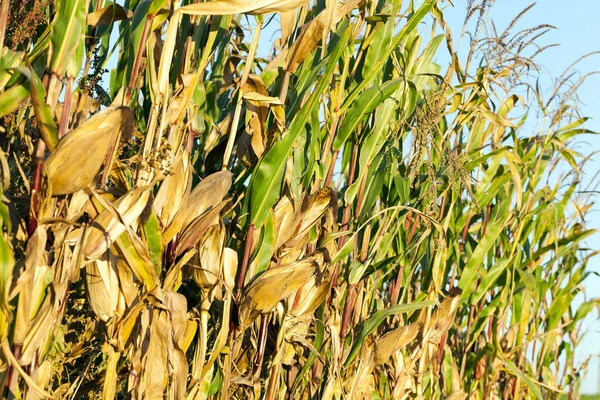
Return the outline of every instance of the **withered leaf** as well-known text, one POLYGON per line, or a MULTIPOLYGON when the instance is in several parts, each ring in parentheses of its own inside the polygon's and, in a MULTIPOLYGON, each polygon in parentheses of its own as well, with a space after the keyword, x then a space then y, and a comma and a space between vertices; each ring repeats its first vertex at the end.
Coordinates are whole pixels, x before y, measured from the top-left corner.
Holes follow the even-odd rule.
POLYGON ((55 195, 64 195, 73 193, 88 186, 94 179, 98 173, 111 147, 115 145, 121 130, 131 130, 133 125, 132 111, 127 107, 111 108, 106 109, 90 118, 77 128, 69 133, 59 142, 57 147, 44 163, 44 169, 51 193, 55 195))
POLYGON ((232 184, 232 174, 228 171, 220 171, 207 177, 197 185, 189 196, 186 203, 182 205, 172 221, 165 230, 163 234, 163 244, 168 244, 173 238, 178 233, 195 219, 206 211, 222 202, 232 184))

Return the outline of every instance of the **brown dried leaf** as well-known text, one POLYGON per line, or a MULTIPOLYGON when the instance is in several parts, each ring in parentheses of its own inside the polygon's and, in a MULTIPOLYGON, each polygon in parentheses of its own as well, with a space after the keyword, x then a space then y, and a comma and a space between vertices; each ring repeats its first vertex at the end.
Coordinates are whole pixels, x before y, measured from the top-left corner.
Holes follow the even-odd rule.
POLYGON ((181 206, 186 202, 190 192, 192 179, 190 163, 190 157, 188 152, 184 150, 177 154, 173 163, 173 167, 172 174, 168 175, 162 182, 154 200, 153 205, 162 222, 163 226, 168 226, 172 221, 174 216, 181 206))
POLYGON ((324 270, 326 267, 323 253, 319 252, 310 258, 315 262, 318 267, 309 282, 304 285, 299 291, 300 295, 299 299, 294 298, 292 301, 296 305, 291 309, 291 314, 295 316, 302 316, 312 314, 325 301, 331 290, 331 280, 327 273, 328 271, 324 270))
POLYGON ((97 175, 103 163, 110 148, 116 144, 120 131, 131 131, 133 126, 133 118, 131 110, 127 107, 111 108, 104 110, 86 121, 80 126, 66 135, 59 143, 57 147, 44 163, 44 169, 50 192, 54 195, 60 195, 71 194, 88 186, 97 175))
POLYGON ((431 339, 437 338, 439 336, 443 333, 448 331, 454 322, 454 316, 460 303, 460 295, 462 292, 460 289, 456 288, 454 292, 449 294, 442 302, 438 308, 434 312, 432 316, 432 321, 434 322, 433 331, 431 335, 431 339))
POLYGON ((319 42, 323 37, 325 29, 331 29, 354 8, 363 0, 350 0, 336 5, 332 16, 328 9, 323 10, 318 16, 311 21, 300 28, 301 32, 295 41, 291 50, 286 69, 291 73, 295 73, 300 64, 316 49, 319 42))
POLYGON ((179 255, 198 244, 200 239, 210 227, 218 223, 222 209, 230 202, 228 201, 223 201, 198 217, 189 224, 181 233, 176 247, 175 254, 179 255))
POLYGON ((246 130, 251 137, 252 148, 259 159, 263 155, 269 139, 267 135, 266 121, 269 113, 269 105, 271 101, 279 101, 279 98, 271 98, 267 89, 260 76, 254 74, 250 74, 247 79, 246 83, 242 89, 246 105, 246 119, 248 123, 246 130))
POLYGON ((279 202, 276 205, 274 209, 274 220, 275 238, 274 252, 278 249, 292 237, 300 222, 300 207, 292 202, 292 200, 287 196, 283 196, 279 202))
POLYGON ((108 250, 101 258, 86 265, 86 290, 91 308, 98 317, 105 322, 117 315, 122 316, 123 309, 118 309, 119 302, 124 305, 125 300, 119 288, 119 283, 117 265, 118 258, 108 250))
POLYGON ((259 0, 250 2, 245 0, 220 0, 208 2, 191 4, 178 9, 185 14, 196 15, 225 15, 244 14, 244 13, 257 15, 275 12, 283 12, 295 9, 308 2, 308 0, 259 0))
POLYGON ((167 245, 173 238, 177 234, 185 227, 187 226, 195 219, 206 211, 222 202, 232 184, 232 174, 228 171, 220 171, 209 176, 199 183, 192 192, 184 205, 179 210, 171 222, 165 230, 163 234, 163 244, 167 245))
POLYGON ((225 283, 229 290, 233 290, 235 282, 235 279, 238 267, 238 255, 236 251, 230 248, 226 247, 223 252, 223 275, 225 283))
POLYGON ((295 14, 295 10, 286 11, 280 12, 280 18, 281 40, 281 46, 284 46, 289 36, 295 28, 294 20, 295 14))
POLYGON ((218 221, 218 223, 209 228, 199 245, 198 258, 198 264, 194 266, 192 273, 193 278, 197 285, 202 288, 208 288, 214 286, 222 276, 222 254, 225 237, 225 230, 222 222, 218 221))
POLYGON ((393 353, 410 343, 414 340, 422 328, 421 323, 414 323, 396 329, 387 333, 375 342, 375 361, 378 365, 387 362, 393 353))
POLYGON ((151 186, 146 186, 131 190, 121 197, 112 205, 99 196, 95 196, 95 199, 103 203, 107 208, 98 215, 93 221, 89 227, 86 236, 84 248, 84 257, 88 260, 94 260, 100 257, 112 244, 117 238, 127 230, 127 227, 134 223, 144 210, 149 199, 151 186))
POLYGON ((113 22, 122 20, 132 18, 133 14, 131 11, 115 3, 114 3, 107 6, 96 11, 92 12, 87 15, 86 21, 87 25, 96 26, 104 24, 108 24, 113 22))
POLYGON ((301 235, 310 229, 325 213, 330 207, 335 207, 337 199, 334 190, 328 187, 324 187, 318 192, 308 197, 303 205, 301 213, 301 223, 297 230, 298 235, 301 235))
POLYGON ((180 76, 183 81, 184 85, 183 90, 171 99, 168 104, 167 112, 165 117, 169 124, 170 125, 176 125, 181 122, 189 105, 191 97, 196 89, 196 85, 200 76, 199 74, 185 74, 180 76))
POLYGON ((272 268, 267 270, 257 278, 245 289, 241 299, 239 312, 240 324, 243 328, 249 325, 262 313, 268 313, 283 299, 307 283, 315 273, 318 266, 312 258, 294 263, 272 268))

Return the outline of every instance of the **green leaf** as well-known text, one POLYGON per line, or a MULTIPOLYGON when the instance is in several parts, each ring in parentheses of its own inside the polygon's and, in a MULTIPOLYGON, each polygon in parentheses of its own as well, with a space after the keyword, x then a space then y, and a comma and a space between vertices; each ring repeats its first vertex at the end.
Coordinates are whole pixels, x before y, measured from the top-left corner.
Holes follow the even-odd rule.
MULTIPOLYGON (((481 239, 467 263, 462 272, 458 286, 464 291, 461 296, 463 305, 467 301, 474 290, 474 284, 479 275, 478 271, 482 266, 485 258, 502 232, 511 215, 508 211, 510 203, 510 199, 506 199, 502 204, 498 214, 498 219, 492 222, 488 225, 486 233, 481 239)), ((469 304, 476 304, 473 300, 469 304)))
POLYGON ((503 359, 507 371, 520 378, 527 384, 537 398, 541 400, 543 397, 541 392, 536 381, 527 375, 524 374, 512 361, 508 359, 503 359))
POLYGON ((397 50, 410 33, 414 32, 417 26, 420 22, 429 12, 434 5, 437 4, 437 0, 426 0, 420 8, 412 14, 407 22, 402 28, 396 37, 392 40, 392 44, 388 48, 386 52, 381 56, 379 60, 367 74, 360 83, 356 86, 352 92, 345 100, 339 111, 340 115, 342 113, 352 105, 355 99, 359 96, 375 75, 381 72, 381 69, 391 56, 393 52, 397 50))
POLYGON ((348 112, 335 138, 332 146, 334 150, 340 150, 342 146, 346 143, 351 134, 357 132, 359 124, 379 105, 397 91, 404 82, 403 78, 389 81, 377 86, 372 87, 364 91, 356 100, 348 112))
POLYGON ((46 96, 46 92, 40 79, 32 68, 20 67, 16 69, 29 79, 30 83, 30 88, 29 90, 35 114, 38 121, 38 125, 43 140, 50 151, 54 150, 54 149, 58 143, 58 130, 55 123, 51 109, 45 102, 46 96))
POLYGON ((10 87, 11 88, 0 94, 0 118, 17 110, 20 106, 29 96, 29 91, 27 87, 21 84, 10 87))
POLYGON ((506 269, 511 259, 498 259, 495 263, 485 275, 474 294, 473 293, 472 302, 473 304, 477 304, 481 299, 487 293, 498 278, 506 269))
POLYGON ((83 50, 85 35, 86 24, 85 20, 86 12, 86 1, 82 0, 56 0, 56 13, 52 25, 50 36, 50 55, 51 53, 50 70, 61 78, 65 75, 71 77, 75 77, 79 74, 83 57, 83 50))
POLYGON ((260 228, 267 216, 268 210, 278 201, 281 183, 285 169, 287 158, 291 151, 294 142, 303 130, 305 124, 313 109, 318 106, 321 95, 329 84, 329 80, 345 47, 351 35, 351 29, 346 29, 338 44, 326 60, 326 68, 309 99, 300 110, 294 119, 287 134, 268 151, 260 163, 249 187, 250 195, 250 210, 251 222, 256 228, 260 228))
POLYGON ((143 226, 144 237, 148 247, 150 258, 155 267, 157 273, 160 273, 162 264, 163 253, 162 232, 158 218, 153 210, 151 211, 143 226))
POLYGON ((270 209, 268 215, 262 228, 261 237, 262 239, 254 260, 256 267, 254 271, 257 274, 262 272, 267 269, 273 255, 275 241, 274 218, 273 213, 270 209))
POLYGON ((128 230, 119 236, 115 243, 123 255, 129 266, 138 279, 143 282, 148 291, 152 290, 157 284, 156 268, 152 263, 148 249, 143 246, 141 239, 130 230, 128 230))

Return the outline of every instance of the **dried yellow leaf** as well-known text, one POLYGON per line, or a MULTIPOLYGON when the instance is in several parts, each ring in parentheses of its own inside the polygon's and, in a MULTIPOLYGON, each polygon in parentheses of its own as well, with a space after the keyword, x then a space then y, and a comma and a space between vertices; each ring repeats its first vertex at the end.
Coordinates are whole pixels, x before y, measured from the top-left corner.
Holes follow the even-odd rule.
POLYGON ((116 108, 108 108, 90 118, 79 127, 69 133, 61 140, 56 148, 43 165, 50 192, 54 195, 64 195, 73 193, 86 187, 91 183, 98 173, 110 148, 116 144, 120 130, 132 130, 132 113, 128 107, 120 107, 116 108))
POLYGON ((385 334, 385 335, 375 342, 375 360, 376 364, 380 364, 384 363, 397 351, 413 341, 420 331, 422 327, 420 323, 414 323, 396 329, 385 334))
POLYGON ((256 15, 277 12, 282 12, 295 9, 308 2, 308 0, 259 0, 255 1, 241 0, 220 0, 208 2, 191 4, 178 9, 185 14, 196 15, 230 15, 247 13, 256 15))
POLYGON ((163 244, 168 244, 173 238, 177 234, 184 228, 190 224, 194 219, 213 207, 217 206, 223 199, 231 186, 232 180, 232 174, 228 171, 220 171, 209 176, 199 183, 189 196, 186 203, 182 206, 166 229, 163 234, 163 244))
POLYGON ((306 284, 313 276, 318 266, 312 258, 294 263, 273 268, 267 270, 255 280, 245 289, 241 299, 239 312, 240 324, 243 327, 250 325, 261 313, 268 313, 284 298, 306 284))
POLYGON ((84 255, 87 260, 94 260, 100 257, 127 228, 123 223, 129 226, 141 215, 147 204, 150 194, 149 186, 134 189, 128 192, 117 200, 112 207, 113 209, 105 209, 92 223, 88 229, 86 236, 84 248, 84 255))

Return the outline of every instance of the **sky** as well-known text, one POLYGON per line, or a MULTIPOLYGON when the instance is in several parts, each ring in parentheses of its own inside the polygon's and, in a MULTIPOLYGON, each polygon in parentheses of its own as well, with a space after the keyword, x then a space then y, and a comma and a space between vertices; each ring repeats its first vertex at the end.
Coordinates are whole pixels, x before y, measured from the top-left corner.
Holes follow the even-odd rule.
MULTIPOLYGON (((600 50, 600 0, 538 0, 535 6, 524 15, 515 26, 514 31, 542 24, 549 24, 558 28, 543 37, 540 44, 557 44, 560 46, 551 48, 540 54, 536 61, 544 67, 543 73, 550 82, 560 76, 565 69, 583 55, 600 50)), ((584 325, 585 334, 578 349, 579 362, 592 355, 588 373, 582 382, 581 393, 600 393, 600 319, 597 313, 592 311, 584 325)), ((581 114, 591 118, 586 124, 587 129, 600 132, 600 74, 589 77, 578 92, 579 98, 582 103, 581 114)), ((492 9, 490 16, 499 30, 506 28, 517 14, 532 2, 520 0, 497 0, 492 9)), ((460 32, 465 15, 467 0, 453 0, 454 7, 449 6, 443 11, 446 20, 456 37, 460 32)), ((581 61, 575 68, 578 73, 585 74, 600 70, 600 54, 595 54, 581 61)), ((579 144, 578 151, 588 154, 600 151, 600 135, 587 135, 579 144)), ((592 275, 584 285, 588 298, 600 296, 600 277, 592 275)), ((600 154, 593 157, 584 170, 587 179, 591 180, 600 169, 600 154)), ((600 229, 600 201, 588 220, 588 228, 600 229)), ((584 243, 591 248, 600 249, 600 232, 584 243)), ((596 256, 588 265, 591 270, 600 273, 600 256, 596 256)))

